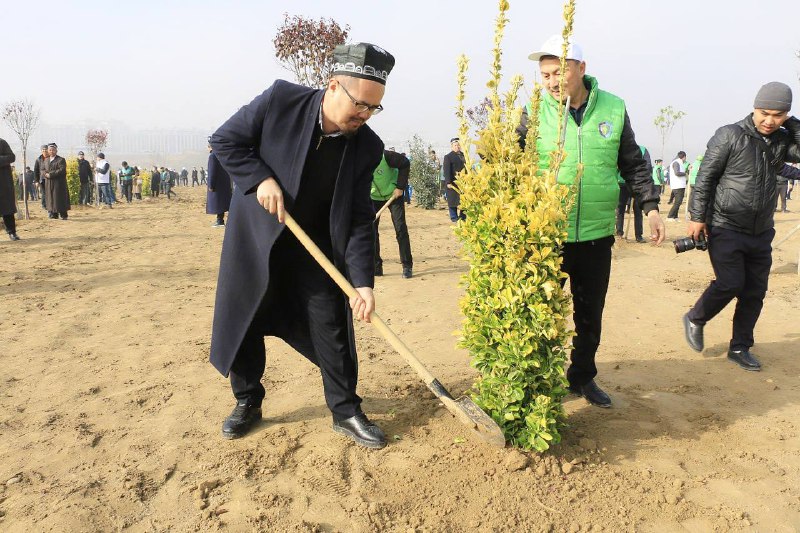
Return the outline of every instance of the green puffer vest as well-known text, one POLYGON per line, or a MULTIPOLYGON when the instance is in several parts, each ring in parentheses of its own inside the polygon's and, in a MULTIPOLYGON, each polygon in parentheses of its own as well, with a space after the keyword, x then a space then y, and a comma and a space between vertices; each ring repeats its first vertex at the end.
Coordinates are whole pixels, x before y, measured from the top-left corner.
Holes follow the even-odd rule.
POLYGON ((373 174, 373 179, 371 187, 371 199, 378 201, 387 201, 392 195, 396 187, 398 176, 398 170, 389 166, 385 158, 384 156, 373 174))
MULTIPOLYGON (((585 76, 584 80, 590 83, 590 91, 581 126, 578 127, 572 116, 568 116, 565 143, 566 157, 559 170, 558 183, 572 185, 577 174, 578 163, 584 163, 584 172, 579 184, 575 203, 569 215, 568 242, 578 242, 589 241, 613 235, 615 226, 615 211, 619 196, 618 170, 617 163, 621 136, 624 124, 625 104, 623 100, 607 92, 599 90, 597 80, 590 76, 585 76)), ((549 165, 550 155, 557 147, 560 104, 549 93, 545 93, 540 106, 539 137, 536 144, 543 169, 549 165)), ((530 117, 531 109, 528 103, 528 113, 530 117)))
POLYGON ((699 155, 695 160, 692 165, 691 170, 689 174, 689 185, 693 187, 695 185, 696 179, 698 173, 703 159, 703 155, 699 155))

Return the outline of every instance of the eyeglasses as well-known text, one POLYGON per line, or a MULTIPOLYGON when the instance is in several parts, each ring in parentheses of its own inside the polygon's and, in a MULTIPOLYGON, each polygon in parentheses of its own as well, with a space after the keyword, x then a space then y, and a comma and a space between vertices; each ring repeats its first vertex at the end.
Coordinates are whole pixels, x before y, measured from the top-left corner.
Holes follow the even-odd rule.
POLYGON ((358 113, 368 112, 372 115, 376 115, 380 113, 384 108, 380 105, 370 105, 359 101, 354 98, 347 90, 341 82, 338 82, 339 85, 352 102, 355 108, 358 113))

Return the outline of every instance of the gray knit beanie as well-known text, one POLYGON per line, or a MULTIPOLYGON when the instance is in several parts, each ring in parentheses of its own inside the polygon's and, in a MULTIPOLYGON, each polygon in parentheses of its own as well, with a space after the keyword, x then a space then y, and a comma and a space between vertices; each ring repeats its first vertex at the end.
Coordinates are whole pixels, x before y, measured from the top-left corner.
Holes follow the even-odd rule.
POLYGON ((755 99, 754 104, 754 109, 760 109, 780 111, 790 111, 792 102, 792 92, 789 86, 780 82, 769 82, 761 87, 755 99))

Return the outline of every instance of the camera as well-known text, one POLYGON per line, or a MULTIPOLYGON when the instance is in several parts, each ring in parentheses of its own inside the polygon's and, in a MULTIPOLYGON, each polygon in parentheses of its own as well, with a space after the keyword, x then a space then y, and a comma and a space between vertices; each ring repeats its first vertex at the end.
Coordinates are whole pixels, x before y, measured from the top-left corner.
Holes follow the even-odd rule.
POLYGON ((682 253, 689 250, 695 249, 702 251, 707 251, 708 246, 704 233, 700 233, 699 237, 696 241, 694 238, 690 237, 681 238, 673 241, 676 253, 682 253))

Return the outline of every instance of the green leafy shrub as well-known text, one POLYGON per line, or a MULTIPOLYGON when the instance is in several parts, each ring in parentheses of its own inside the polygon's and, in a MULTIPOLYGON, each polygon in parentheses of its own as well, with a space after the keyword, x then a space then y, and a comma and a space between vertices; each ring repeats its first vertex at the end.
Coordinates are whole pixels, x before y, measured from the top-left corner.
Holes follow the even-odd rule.
POLYGON ((70 204, 74 206, 79 204, 80 194, 80 181, 78 169, 78 158, 69 158, 66 160, 67 164, 67 185, 68 187, 70 204))
MULTIPOLYGON (((571 188, 555 182, 558 166, 563 159, 563 148, 553 154, 551 167, 541 167, 536 149, 540 87, 534 89, 526 151, 520 148, 515 128, 520 121, 521 107, 516 103, 523 78, 514 76, 509 91, 501 98, 498 89, 501 79, 501 43, 509 6, 507 0, 500 0, 496 26, 493 64, 489 83, 488 125, 477 133, 478 140, 470 140, 464 107, 467 63, 466 57, 459 58, 459 116, 461 120, 460 136, 466 147, 467 167, 457 180, 466 220, 458 223, 455 231, 463 246, 470 270, 462 279, 466 290, 460 306, 464 319, 460 345, 469 351, 473 366, 481 373, 474 386, 473 398, 502 428, 511 445, 542 452, 559 441, 566 417, 561 402, 567 391, 564 367, 573 332, 569 330, 567 319, 571 310, 571 299, 562 289, 560 246, 567 239, 568 214, 572 201, 571 188), (469 145, 476 148, 481 157, 481 163, 473 165, 469 145)), ((565 38, 570 34, 574 2, 568 2, 565 8, 565 38)))
POLYGON ((429 153, 431 146, 423 141, 418 135, 413 135, 409 143, 410 147, 411 164, 409 180, 413 188, 413 198, 419 206, 425 209, 434 209, 439 193, 439 168, 436 162, 430 158, 429 153))

